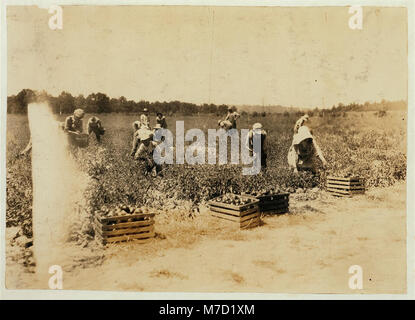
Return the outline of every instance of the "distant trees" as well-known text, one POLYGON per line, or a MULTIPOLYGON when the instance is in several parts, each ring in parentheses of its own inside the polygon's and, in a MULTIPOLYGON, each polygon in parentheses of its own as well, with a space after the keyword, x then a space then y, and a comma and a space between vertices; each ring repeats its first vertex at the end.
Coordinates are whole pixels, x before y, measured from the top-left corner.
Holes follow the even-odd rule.
POLYGON ((81 94, 75 97, 63 90, 60 95, 56 97, 50 95, 45 92, 38 92, 28 89, 24 89, 16 95, 9 96, 7 100, 7 113, 27 113, 27 104, 34 101, 47 101, 50 105, 54 113, 61 114, 67 114, 72 113, 75 109, 80 108, 84 109, 87 113, 107 113, 111 112, 132 113, 140 113, 146 108, 151 112, 160 112, 167 115, 178 113, 185 115, 191 115, 199 113, 204 114, 212 114, 223 115, 227 113, 228 105, 221 105, 209 104, 197 105, 193 103, 182 102, 177 100, 168 102, 161 102, 157 101, 152 103, 144 100, 137 102, 133 100, 128 100, 123 96, 116 98, 111 98, 101 92, 89 94, 86 98, 81 94))
POLYGON ((355 103, 351 103, 347 105, 340 103, 336 106, 333 106, 331 110, 333 112, 338 112, 359 111, 363 111, 396 110, 407 110, 407 102, 403 100, 393 101, 388 101, 383 99, 379 102, 366 102, 362 104, 355 103))
POLYGON ((86 106, 86 101, 85 97, 81 94, 77 96, 74 101, 75 107, 75 109, 80 108, 84 109, 86 106))
POLYGON ((223 115, 227 113, 228 106, 223 104, 221 105, 219 105, 218 108, 218 113, 223 115))
POLYGON ((91 93, 86 99, 86 101, 85 112, 90 113, 107 113, 111 112, 110 105, 110 101, 109 97, 105 94, 101 93, 91 93))
POLYGON ((57 110, 59 114, 63 114, 72 113, 75 109, 75 99, 71 94, 64 91, 57 97, 53 106, 53 108, 56 112, 57 110))
POLYGON ((27 113, 27 104, 35 100, 36 96, 35 92, 33 90, 29 89, 23 89, 16 95, 9 96, 7 99, 7 106, 8 104, 7 112, 10 113, 15 113, 22 114, 27 113))
MULTIPOLYGON (((80 108, 84 109, 88 113, 107 113, 111 112, 130 113, 141 113, 146 107, 151 113, 160 112, 169 116, 175 113, 186 115, 201 114, 213 114, 220 117, 226 114, 229 106, 224 104, 219 105, 213 104, 206 104, 197 105, 193 103, 182 102, 177 100, 168 102, 162 102, 158 101, 152 102, 141 100, 137 102, 133 100, 128 100, 123 96, 116 98, 111 98, 101 92, 89 94, 86 98, 81 94, 75 97, 63 90, 56 98, 44 91, 40 92, 36 92, 30 89, 23 89, 16 95, 7 96, 7 112, 12 113, 23 114, 27 112, 27 107, 28 103, 36 101, 48 101, 54 113, 67 114, 72 113, 75 109, 80 108)), ((366 102, 363 104, 352 103, 347 105, 340 103, 337 106, 333 105, 331 109, 321 109, 315 108, 309 111, 308 114, 322 117, 333 114, 345 116, 345 112, 352 111, 407 110, 407 105, 406 101, 396 101, 392 102, 383 100, 380 102, 366 102)), ((292 114, 299 117, 305 113, 297 109, 291 110, 285 110, 281 115, 287 117, 292 114)), ((254 116, 267 116, 266 112, 254 111, 248 114, 254 116)), ((241 111, 242 115, 248 115, 247 111, 241 111)))

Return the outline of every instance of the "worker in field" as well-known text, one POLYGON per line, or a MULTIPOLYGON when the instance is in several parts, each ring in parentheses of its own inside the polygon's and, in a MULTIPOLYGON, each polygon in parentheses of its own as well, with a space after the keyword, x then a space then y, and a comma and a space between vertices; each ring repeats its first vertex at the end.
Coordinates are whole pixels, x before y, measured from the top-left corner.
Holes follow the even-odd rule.
POLYGON ((150 125, 149 116, 149 112, 147 108, 144 108, 143 113, 140 117, 140 122, 142 127, 148 127, 146 128, 151 129, 150 125))
POLYGON ((133 129, 133 147, 134 149, 134 145, 139 143, 139 139, 137 134, 136 136, 137 131, 140 129, 141 125, 140 121, 134 121, 132 125, 133 129))
POLYGON ((225 121, 229 121, 231 124, 231 129, 236 129, 237 127, 237 120, 240 116, 240 115, 236 110, 236 108, 234 111, 234 108, 230 107, 229 106, 227 116, 225 117, 225 121))
MULTIPOLYGON (((133 135, 133 139, 132 148, 130 154, 130 156, 134 157, 138 150, 140 146, 143 139, 147 139, 148 135, 151 135, 151 139, 152 138, 154 134, 154 129, 153 131, 147 127, 145 126, 139 126, 138 130, 135 131, 133 135)), ((137 125, 135 121, 135 126, 137 125)))
POLYGON ((309 120, 309 116, 307 114, 303 115, 299 120, 298 119, 294 127, 294 134, 298 133, 299 128, 304 125, 305 125, 305 123, 309 120))
POLYGON ((101 120, 98 117, 94 116, 88 120, 87 126, 88 130, 88 134, 94 133, 96 137, 98 143, 100 143, 101 139, 101 136, 104 135, 105 131, 104 126, 103 128, 101 120))
POLYGON ((78 147, 86 147, 88 144, 88 134, 83 134, 83 120, 85 113, 83 109, 76 109, 72 115, 67 117, 65 121, 65 125, 64 130, 68 135, 68 141, 70 145, 78 147))
POLYGON ((165 117, 162 113, 158 112, 156 118, 156 124, 159 124, 160 126, 160 128, 167 129, 167 123, 165 117))
POLYGON ((134 157, 134 159, 141 161, 145 164, 145 175, 153 171, 153 176, 156 176, 161 170, 161 166, 156 163, 153 158, 153 152, 157 145, 157 143, 153 141, 153 133, 151 130, 142 127, 135 133, 135 137, 133 141, 133 147, 130 155, 134 157))
POLYGON ((288 153, 287 159, 290 167, 294 168, 294 172, 303 171, 309 171, 313 173, 316 173, 318 165, 318 158, 324 167, 326 167, 327 163, 323 155, 321 150, 312 134, 311 130, 306 126, 303 125, 298 128, 298 132, 294 134, 293 141, 288 153))
MULTIPOLYGON (((20 154, 22 156, 28 155, 31 152, 32 148, 32 140, 31 135, 29 141, 24 150, 21 151, 20 154)), ((64 130, 65 124, 64 126, 64 122, 57 121, 57 127, 62 130, 64 130)))
POLYGON ((67 132, 83 133, 83 120, 85 113, 83 109, 76 109, 73 114, 73 115, 67 117, 65 121, 65 126, 64 130, 67 132))
POLYGON ((249 131, 246 142, 246 146, 249 150, 251 156, 254 156, 254 161, 256 161, 260 160, 261 162, 261 168, 266 170, 267 166, 267 155, 265 145, 265 141, 267 136, 267 132, 263 129, 263 127, 261 123, 255 123, 250 131, 249 131), (260 159, 256 159, 257 155, 255 153, 253 144, 255 134, 256 136, 257 134, 260 138, 261 144, 261 157, 260 159))
MULTIPOLYGON (((163 129, 160 123, 156 123, 156 124, 153 129, 152 132, 153 130, 153 137, 156 134, 157 130, 162 129, 163 129)), ((162 136, 159 142, 160 143, 164 141, 165 141, 165 136, 162 136)), ((157 141, 156 143, 158 144, 157 141)))

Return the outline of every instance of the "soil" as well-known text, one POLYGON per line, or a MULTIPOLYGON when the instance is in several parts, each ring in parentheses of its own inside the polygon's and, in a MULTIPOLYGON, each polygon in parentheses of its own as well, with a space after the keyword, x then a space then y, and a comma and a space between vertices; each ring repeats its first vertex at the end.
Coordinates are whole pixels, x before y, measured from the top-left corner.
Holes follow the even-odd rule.
MULTIPOLYGON (((70 243, 65 251, 63 289, 162 292, 247 292, 294 293, 406 293, 406 184, 401 183, 388 188, 374 189, 352 198, 336 198, 320 190, 311 197, 304 195, 292 195, 290 201, 290 214, 263 217, 262 226, 248 230, 240 230, 230 222, 211 217, 207 213, 206 209, 202 207, 196 218, 179 221, 160 216, 156 222, 157 237, 149 243, 141 244, 133 242, 109 245, 104 248, 92 242, 85 248, 70 243), (351 275, 348 271, 351 265, 360 265, 363 271, 363 289, 351 290, 348 285, 351 275)), ((6 288, 11 289, 48 288, 48 280, 39 279, 29 266, 24 267, 22 257, 28 249, 24 249, 24 242, 16 238, 17 228, 6 228, 6 288)))

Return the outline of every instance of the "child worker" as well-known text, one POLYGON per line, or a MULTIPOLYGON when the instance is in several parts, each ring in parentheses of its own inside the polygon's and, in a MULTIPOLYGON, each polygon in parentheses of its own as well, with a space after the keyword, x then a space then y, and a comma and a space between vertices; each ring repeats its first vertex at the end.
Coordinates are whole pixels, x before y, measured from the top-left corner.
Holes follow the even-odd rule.
POLYGON ((153 176, 156 176, 161 170, 161 166, 155 162, 153 156, 153 152, 157 145, 157 144, 153 139, 153 133, 149 128, 144 127, 137 130, 134 134, 133 147, 131 151, 130 155, 133 156, 135 160, 139 160, 145 164, 145 175, 153 171, 153 176))
POLYGON ((287 159, 290 167, 294 168, 294 172, 303 171, 309 171, 315 174, 318 165, 317 160, 319 159, 324 167, 326 167, 327 163, 323 155, 321 150, 312 134, 310 130, 307 126, 302 125, 298 128, 298 132, 294 134, 293 141, 288 153, 287 159))
POLYGON ((104 127, 102 125, 101 121, 98 117, 94 116, 89 119, 87 124, 88 134, 94 133, 96 137, 98 143, 100 143, 101 139, 101 136, 104 135, 105 131, 104 127))
POLYGON ((267 166, 267 157, 265 145, 265 141, 267 136, 267 132, 263 129, 263 127, 261 123, 255 123, 250 131, 249 131, 246 142, 246 146, 252 154, 256 157, 258 156, 255 154, 254 145, 253 147, 254 140, 254 136, 256 135, 260 137, 261 145, 261 158, 256 160, 261 160, 261 168, 266 170, 267 166))

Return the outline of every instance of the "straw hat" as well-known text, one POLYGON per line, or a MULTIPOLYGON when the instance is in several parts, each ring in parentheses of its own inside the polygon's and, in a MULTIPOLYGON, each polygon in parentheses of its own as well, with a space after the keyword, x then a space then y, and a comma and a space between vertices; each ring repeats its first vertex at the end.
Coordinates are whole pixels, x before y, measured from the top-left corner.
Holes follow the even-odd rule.
POLYGON ((256 123, 253 125, 253 129, 256 130, 262 129, 262 124, 260 123, 256 123))
POLYGON ((74 116, 79 119, 83 118, 85 113, 83 109, 76 109, 74 112, 74 116))
POLYGON ((297 145, 303 141, 310 138, 313 139, 313 137, 311 133, 309 128, 306 126, 302 126, 298 129, 298 133, 294 135, 293 142, 294 145, 297 145))

